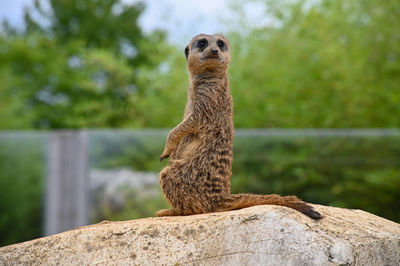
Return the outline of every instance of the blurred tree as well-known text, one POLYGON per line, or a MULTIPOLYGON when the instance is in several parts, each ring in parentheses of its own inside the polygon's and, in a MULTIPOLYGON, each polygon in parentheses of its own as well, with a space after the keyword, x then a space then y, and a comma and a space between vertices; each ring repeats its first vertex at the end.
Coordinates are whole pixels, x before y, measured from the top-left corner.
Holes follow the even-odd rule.
POLYGON ((163 41, 164 35, 161 31, 155 32, 150 36, 145 36, 138 24, 138 19, 145 7, 142 2, 137 2, 130 4, 120 0, 109 0, 105 1, 93 0, 48 0, 44 6, 43 1, 35 0, 33 9, 27 9, 25 13, 26 33, 38 32, 43 33, 57 39, 62 43, 78 39, 82 41, 86 47, 106 49, 124 57, 133 66, 145 63, 149 63, 149 57, 146 51, 140 48, 159 41, 163 41), (34 19, 40 13, 40 21, 34 19))
POLYGON ((8 46, 8 54, 0 54, 0 59, 3 67, 0 76, 5 78, 1 84, 7 88, 18 99, 23 100, 24 104, 17 112, 23 117, 32 117, 32 126, 36 128, 67 128, 113 126, 125 125, 131 116, 132 92, 130 81, 131 70, 123 58, 117 58, 107 51, 99 49, 87 49, 83 46, 82 41, 70 41, 61 46, 55 41, 42 36, 30 35, 23 38, 13 38, 9 40, 3 40, 3 44, 8 46))
MULTIPOLYGON (((145 127, 156 128, 167 128, 176 126, 182 119, 184 109, 187 97, 187 92, 189 84, 188 74, 186 68, 186 60, 184 54, 183 49, 176 49, 171 48, 165 55, 163 62, 158 68, 147 67, 143 67, 138 78, 138 86, 147 89, 138 91, 140 101, 136 101, 139 112, 139 116, 142 120, 141 125, 145 127)), ((165 46, 160 48, 165 50, 165 46)), ((164 46, 162 43, 158 46, 164 46)))
MULTIPOLYGON (((10 27, 4 27, 3 35, 0 39, 0 57, 9 59, 0 61, 0 94, 8 101, 0 109, 0 117, 7 117, 11 114, 18 114, 18 123, 1 122, 0 127, 24 128, 31 124, 38 128, 70 127, 173 127, 182 118, 188 81, 182 47, 177 49, 166 44, 164 34, 158 31, 145 36, 136 22, 143 9, 143 4, 125 5, 121 0, 105 1, 83 0, 60 1, 50 0, 47 9, 37 1, 33 10, 27 10, 25 16, 27 28, 22 34, 10 27), (96 85, 107 84, 106 89, 98 87, 96 91, 105 97, 96 99, 96 107, 86 107, 85 102, 90 102, 91 95, 78 99, 79 92, 86 81, 96 85), (55 93, 62 92, 69 100, 63 107, 34 99, 38 95, 47 95, 50 88, 55 86, 55 93), (86 69, 88 56, 94 56, 93 49, 103 54, 103 65, 92 64, 92 70, 86 69), (113 73, 120 72, 119 67, 125 69, 116 81, 106 65, 115 67, 113 73), (18 58, 17 47, 25 44, 21 52, 37 56, 18 58), (54 84, 54 77, 64 84, 62 90, 54 84), (33 18, 42 13, 44 20, 39 23, 33 18), (43 58, 40 64, 36 63, 37 57, 43 58), (116 114, 104 114, 111 111, 110 105, 116 114), (71 115, 70 119, 64 119, 63 115, 71 115), (69 113, 71 109, 83 111, 69 113), (104 98, 108 103, 103 105, 104 98)), ((235 26, 229 36, 232 45, 231 86, 235 104, 235 126, 243 127, 398 127, 400 110, 400 49, 398 44, 400 39, 399 1, 393 0, 383 2, 350 0, 328 1, 286 1, 252 0, 265 5, 266 15, 270 18, 268 26, 257 28, 243 24, 235 26)))
MULTIPOLYGON (((240 33, 235 30, 229 36, 232 45, 231 86, 235 105, 235 126, 240 127, 293 127, 316 128, 387 127, 400 127, 400 2, 395 0, 380 2, 371 0, 361 1, 356 0, 286 1, 261 0, 256 2, 264 4, 266 14, 270 19, 270 24, 257 28, 241 28, 240 33)), ((386 137, 381 138, 354 138, 346 140, 339 137, 304 140, 288 143, 272 140, 237 138, 233 168, 232 190, 236 192, 295 194, 308 201, 350 208, 360 208, 396 221, 400 218, 395 206, 399 205, 400 173, 398 165, 399 151, 398 138, 386 137)), ((233 29, 239 27, 231 23, 233 29)))
POLYGON ((267 16, 271 22, 267 26, 256 29, 246 29, 229 35, 232 45, 231 85, 235 104, 235 125, 241 127, 400 127, 400 101, 400 2, 395 0, 380 2, 371 0, 363 1, 354 0, 324 1, 278 1, 263 0, 257 2, 264 3, 267 16))
MULTIPOLYGON (((269 24, 263 27, 256 28, 245 23, 246 19, 241 18, 243 1, 237 1, 236 12, 237 24, 231 23, 231 32, 227 34, 232 46, 232 63, 229 71, 235 110, 235 127, 260 128, 270 127, 291 128, 296 127, 311 128, 392 127, 400 126, 400 64, 400 37, 399 2, 392 0, 381 3, 374 1, 365 1, 361 3, 357 0, 341 1, 283 1, 255 0, 250 2, 257 2, 265 5, 265 17, 269 17, 269 24)), ((138 80, 139 87, 146 87, 137 103, 142 125, 146 127, 173 127, 180 121, 185 103, 188 80, 183 53, 181 47, 174 50, 170 48, 159 68, 143 67, 138 80)))
POLYGON ((138 98, 147 89, 144 87, 139 88, 137 78, 142 67, 153 68, 160 64, 164 47, 168 50, 168 45, 163 45, 165 37, 162 32, 154 32, 145 36, 136 22, 144 7, 142 3, 126 4, 119 0, 105 1, 80 0, 56 1, 51 0, 48 7, 44 8, 41 1, 35 1, 35 7, 25 11, 26 30, 21 32, 5 24, 0 40, 0 94, 4 95, 7 102, 0 109, 0 117, 9 117, 0 126, 4 128, 65 128, 138 126, 141 122, 137 106, 138 98), (40 14, 40 20, 34 20, 35 15, 40 14))

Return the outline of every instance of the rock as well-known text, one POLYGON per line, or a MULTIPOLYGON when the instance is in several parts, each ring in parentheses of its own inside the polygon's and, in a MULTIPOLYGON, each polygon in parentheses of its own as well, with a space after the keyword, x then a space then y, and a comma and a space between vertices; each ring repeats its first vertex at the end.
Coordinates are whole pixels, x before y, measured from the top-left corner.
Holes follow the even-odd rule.
POLYGON ((326 217, 321 220, 315 221, 289 208, 276 206, 257 206, 236 211, 181 217, 148 218, 121 222, 105 222, 26 242, 0 248, 0 265, 54 265, 58 264, 65 265, 400 265, 400 224, 395 223, 363 211, 314 205, 326 217))

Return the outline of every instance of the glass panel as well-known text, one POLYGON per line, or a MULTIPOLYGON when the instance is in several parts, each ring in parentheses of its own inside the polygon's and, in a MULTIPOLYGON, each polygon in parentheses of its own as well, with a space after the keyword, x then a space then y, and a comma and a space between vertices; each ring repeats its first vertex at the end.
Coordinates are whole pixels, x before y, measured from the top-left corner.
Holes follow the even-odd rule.
POLYGON ((25 132, 9 132, 5 133, 0 133, 0 234, 0 246, 2 246, 39 237, 42 235, 42 227, 44 220, 43 212, 44 186, 46 167, 46 146, 47 134, 43 133, 25 132))

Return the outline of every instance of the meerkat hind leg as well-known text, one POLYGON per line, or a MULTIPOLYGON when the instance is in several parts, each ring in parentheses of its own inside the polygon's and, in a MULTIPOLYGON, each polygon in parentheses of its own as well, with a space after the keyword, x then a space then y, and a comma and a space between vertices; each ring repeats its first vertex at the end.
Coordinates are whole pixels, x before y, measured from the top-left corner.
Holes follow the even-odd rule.
POLYGON ((175 209, 162 209, 160 210, 155 213, 157 217, 166 216, 177 216, 179 215, 176 211, 175 209))

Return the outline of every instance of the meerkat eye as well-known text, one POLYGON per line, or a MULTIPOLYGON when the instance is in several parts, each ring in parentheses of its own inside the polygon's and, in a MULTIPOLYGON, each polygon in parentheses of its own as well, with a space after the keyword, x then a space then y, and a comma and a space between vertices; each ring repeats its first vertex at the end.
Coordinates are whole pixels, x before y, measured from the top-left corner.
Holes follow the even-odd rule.
POLYGON ((198 46, 199 48, 203 48, 207 46, 207 44, 208 44, 206 39, 202 39, 198 41, 198 46))
POLYGON ((217 45, 221 48, 223 48, 225 44, 222 40, 218 40, 217 43, 217 45))

